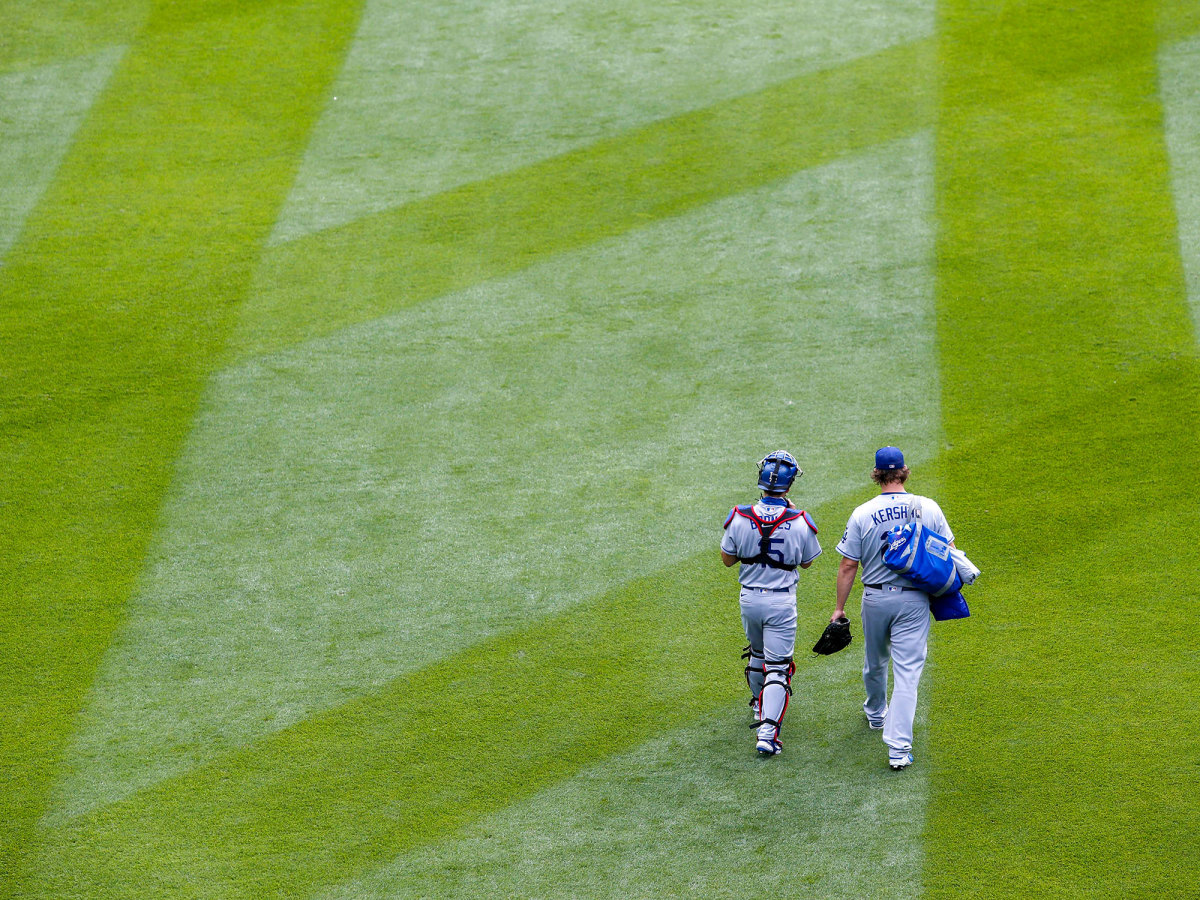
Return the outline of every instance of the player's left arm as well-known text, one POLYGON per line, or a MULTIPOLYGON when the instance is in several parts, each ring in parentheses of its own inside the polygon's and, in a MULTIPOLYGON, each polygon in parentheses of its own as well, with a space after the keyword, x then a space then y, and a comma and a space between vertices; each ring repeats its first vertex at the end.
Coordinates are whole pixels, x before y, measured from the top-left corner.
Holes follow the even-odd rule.
POLYGON ((738 556, 729 553, 722 549, 721 552, 721 558, 723 563, 726 567, 730 567, 738 562, 738 556))
POLYGON ((823 552, 817 537, 817 529, 814 520, 805 512, 802 516, 803 527, 799 528, 803 536, 801 548, 801 559, 798 564, 800 568, 805 569, 811 567, 817 557, 823 552))

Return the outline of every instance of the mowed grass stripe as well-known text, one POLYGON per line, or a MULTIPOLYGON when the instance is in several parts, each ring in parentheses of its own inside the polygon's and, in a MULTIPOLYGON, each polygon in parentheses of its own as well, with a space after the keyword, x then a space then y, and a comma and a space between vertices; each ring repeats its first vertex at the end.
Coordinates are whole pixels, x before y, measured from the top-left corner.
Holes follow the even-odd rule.
MULTIPOLYGON (((780 896, 818 900, 908 900, 920 894, 923 813, 928 769, 918 767, 899 778, 880 761, 887 751, 862 717, 861 651, 817 658, 801 647, 784 729, 784 754, 766 761, 757 756, 743 694, 689 722, 456 830, 453 834, 395 857, 379 869, 312 896, 326 900, 376 900, 434 895, 469 900, 515 897, 603 900, 674 897, 733 898, 780 896)), ((800 640, 810 644, 822 627, 833 577, 833 568, 807 574, 820 582, 807 609, 801 609, 800 640)), ((736 596, 730 590, 726 618, 731 637, 724 667, 709 676, 743 688, 736 658, 736 596)), ((924 704, 917 719, 917 741, 925 741, 924 704)))
POLYGON ((1200 336, 1200 37, 1163 47, 1159 57, 1159 68, 1166 120, 1166 137, 1170 158, 1174 199, 1179 223, 1179 240, 1196 334, 1200 336))
POLYGON ((1200 5, 1191 0, 1162 0, 1157 11, 1157 24, 1160 41, 1164 44, 1181 39, 1200 31, 1200 5))
POLYGON ((737 420, 740 447, 771 448, 783 427, 800 446, 811 474, 805 496, 823 500, 861 483, 861 464, 843 452, 886 433, 927 449, 938 431, 933 319, 932 132, 925 132, 527 268, 514 274, 223 372, 212 380, 176 472, 155 543, 122 631, 101 667, 49 814, 69 817, 207 761, 482 640, 594 596, 701 548, 711 548, 717 518, 752 484, 755 458, 729 441, 729 423, 737 420), (690 478, 685 501, 662 504, 653 473, 668 459, 706 460, 702 478, 690 478), (755 355, 762 338, 743 324, 770 307, 774 338, 794 351, 778 358, 755 355), (924 399, 896 418, 873 389, 882 373, 895 390, 924 399), (471 497, 471 514, 447 529, 446 506, 430 497, 471 497), (899 361, 889 349, 902 336, 910 359, 899 361))
POLYGON ((972 442, 945 459, 943 478, 963 547, 982 558, 987 574, 974 593, 977 617, 945 633, 942 672, 931 713, 936 768, 928 819, 926 881, 929 896, 1185 896, 1200 882, 1197 856, 1178 853, 1199 834, 1196 695, 1200 690, 1195 644, 1198 515, 1190 492, 1200 385, 1176 237, 1156 83, 1156 4, 1123 1, 1074 10, 1042 1, 994 14, 948 0, 942 12, 942 106, 939 118, 939 317, 944 423, 951 443, 972 442))
MULTIPOLYGON (((191 885, 204 885, 203 893, 230 898, 304 895, 356 880, 389 879, 382 867, 450 837, 611 757, 708 716, 715 707, 742 698, 746 688, 732 657, 742 644, 733 573, 716 563, 714 550, 681 559, 678 566, 632 581, 617 590, 397 679, 378 692, 298 724, 245 749, 49 830, 30 896, 124 898, 187 895, 191 885)), ((918 827, 926 781, 914 770, 919 787, 896 793, 881 786, 880 806, 854 810, 874 830, 835 840, 862 841, 870 855, 918 827)), ((810 895, 879 893, 916 890, 906 879, 912 847, 890 855, 886 870, 829 881, 825 870, 810 895)), ((932 665, 979 690, 978 647, 963 659, 964 622, 937 626, 932 665)), ((1020 454, 1025 447, 983 435, 920 472, 926 491, 946 495, 942 477, 989 453, 1020 454)), ((807 573, 798 593, 802 621, 820 624, 829 601, 833 574, 826 561, 807 573)), ((889 778, 877 732, 867 741, 850 738, 845 769, 864 779, 889 778)), ((1042 434, 1051 422, 1077 419, 1079 406, 1063 395, 1020 421, 1012 435, 1042 434)), ((789 743, 837 743, 848 731, 841 725, 813 729, 803 717, 804 700, 787 727, 789 743)), ((861 724, 859 672, 848 656, 837 659, 846 682, 833 694, 849 705, 835 717, 861 724)), ((818 523, 837 523, 872 493, 866 489, 821 505, 813 511, 818 523)), ((1091 538, 1111 554, 1127 541, 1128 523, 1112 518, 1099 521, 1091 538)), ((961 764, 941 737, 926 757, 934 778, 952 777, 961 764)), ((982 541, 978 557, 1001 582, 1015 566, 982 541)), ((937 844, 925 843, 926 866, 946 866, 950 839, 934 834, 937 844)), ((998 616, 1006 600, 974 593, 977 621, 998 616)), ((940 693, 958 683, 939 676, 931 707, 944 708, 940 693)), ((984 683, 1001 689, 992 706, 1003 703, 1009 683, 993 675, 984 683)), ((979 516, 957 516, 965 533, 979 534, 979 516)), ((1058 662, 1055 647, 1037 646, 1043 663, 1058 662)), ((801 791, 783 803, 798 802, 797 815, 812 798, 801 791)), ((854 817, 836 822, 854 829, 865 827, 854 817)), ((791 888, 805 891, 804 872, 791 888)), ((1163 627, 1182 627, 1183 614, 1163 627)), ((745 738, 740 720, 729 725, 745 738)), ((1152 385, 1157 372, 1140 380, 1152 385)), ((930 710, 931 731, 939 727, 930 710)))
POLYGON ((736 661, 738 622, 731 608, 729 577, 714 553, 654 577, 639 579, 611 595, 482 644, 388 685, 385 690, 308 720, 254 746, 52 830, 39 866, 44 879, 32 885, 30 896, 132 898, 188 895, 190 885, 203 885, 202 894, 229 898, 303 895, 362 872, 580 771, 586 766, 687 722, 737 694, 737 679, 719 676, 736 661))
POLYGON ((12 73, 0 73, 0 121, 4 125, 0 137, 0 265, 20 233, 26 217, 54 175, 79 125, 123 54, 123 48, 114 47, 90 56, 12 73))
POLYGON ((592 0, 565 0, 532 9, 525 0, 493 0, 487 3, 442 3, 431 0, 380 0, 367 6, 352 49, 332 89, 336 97, 322 116, 270 241, 281 242, 354 221, 474 181, 482 181, 685 112, 742 96, 807 72, 819 71, 933 34, 936 0, 850 0, 833 4, 820 0, 768 0, 750 5, 731 0, 700 0, 687 4, 647 4, 642 0, 611 0, 599 11, 592 0))
POLYGON ((40 0, 36 4, 24 0, 0 0, 0 22, 4 23, 0 36, 0 73, 13 72, 96 54, 114 46, 128 44, 141 31, 153 6, 152 0, 40 0))
MULTIPOLYGON (((249 748, 51 830, 30 897, 103 896, 110 899, 200 894, 232 898, 306 895, 371 872, 399 855, 421 848, 607 759, 703 717, 746 693, 737 654, 744 641, 737 612, 735 575, 719 564, 715 548, 680 560, 679 564, 512 634, 502 635, 391 683, 379 692, 305 721, 249 748)), ((879 835, 904 826, 910 814, 908 789, 879 798, 879 835)), ((829 581, 808 572, 798 599, 808 621, 818 621, 828 602, 829 581)), ((850 740, 856 757, 848 766, 864 770, 859 729, 839 728, 833 740, 850 740)), ((746 754, 753 754, 745 715, 729 723, 746 754)), ((874 734, 867 753, 882 776, 881 749, 874 734)), ((790 723, 794 742, 807 741, 802 720, 790 723)), ((814 515, 834 519, 833 504, 825 504, 814 515)), ((861 724, 856 705, 845 708, 846 719, 861 724)), ((892 859, 893 872, 912 865, 892 859)), ((870 844, 877 854, 887 841, 870 844)))
POLYGON ((61 748, 139 570, 177 450, 192 418, 200 390, 227 333, 231 310, 242 297, 328 84, 354 26, 356 2, 263 3, 243 11, 218 3, 189 5, 185 23, 173 2, 158 8, 96 104, 0 274, 0 497, 3 556, 0 610, 5 626, 0 641, 6 674, 0 689, 0 763, 5 789, 0 796, 0 871, 8 882, 18 873, 61 748))
POLYGON ((230 351, 234 358, 261 354, 524 268, 537 260, 604 239, 917 131, 932 124, 935 104, 932 88, 933 40, 904 45, 825 71, 801 76, 748 95, 655 123, 576 151, 270 249, 257 276, 253 302, 245 307, 230 351), (367 257, 360 252, 363 246, 377 248, 367 257))

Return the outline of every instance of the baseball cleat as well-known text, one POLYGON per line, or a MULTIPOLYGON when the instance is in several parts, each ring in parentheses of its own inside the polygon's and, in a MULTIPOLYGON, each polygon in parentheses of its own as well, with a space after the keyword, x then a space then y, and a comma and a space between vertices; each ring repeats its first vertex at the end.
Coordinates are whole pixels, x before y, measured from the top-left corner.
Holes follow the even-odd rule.
POLYGON ((889 756, 889 767, 895 771, 903 770, 913 763, 914 758, 911 752, 907 752, 902 756, 889 756))
POLYGON ((882 730, 884 726, 884 722, 881 720, 877 722, 873 721, 868 718, 867 723, 870 729, 875 730, 882 730))
POLYGON ((761 738, 757 740, 756 749, 760 756, 773 756, 781 753, 782 747, 779 741, 766 738, 761 738))

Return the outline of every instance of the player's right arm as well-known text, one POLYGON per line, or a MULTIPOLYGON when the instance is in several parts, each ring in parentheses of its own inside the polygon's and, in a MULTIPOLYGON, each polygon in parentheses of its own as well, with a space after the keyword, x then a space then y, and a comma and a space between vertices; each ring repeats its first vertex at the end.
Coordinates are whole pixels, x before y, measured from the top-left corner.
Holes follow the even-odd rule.
POLYGON ((843 617, 846 603, 849 597, 858 569, 859 564, 857 560, 843 557, 839 566, 836 589, 836 605, 835 610, 831 617, 831 622, 843 617))
POLYGON ((835 549, 842 555, 836 581, 836 601, 835 610, 831 617, 832 622, 842 617, 860 564, 862 538, 861 533, 861 522, 858 514, 860 507, 851 516, 841 540, 835 549))
POLYGON ((736 518, 736 507, 730 513, 724 524, 724 532, 720 547, 722 563, 727 567, 733 566, 739 560, 734 532, 737 527, 731 528, 736 518))

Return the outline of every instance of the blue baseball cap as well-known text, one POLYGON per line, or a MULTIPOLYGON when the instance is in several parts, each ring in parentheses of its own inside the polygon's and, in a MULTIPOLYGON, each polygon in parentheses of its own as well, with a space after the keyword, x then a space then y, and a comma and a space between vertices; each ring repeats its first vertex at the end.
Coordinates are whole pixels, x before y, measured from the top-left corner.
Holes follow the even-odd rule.
POLYGON ((886 470, 899 469, 905 466, 904 458, 902 453, 897 447, 887 446, 876 451, 875 458, 875 469, 886 470))

